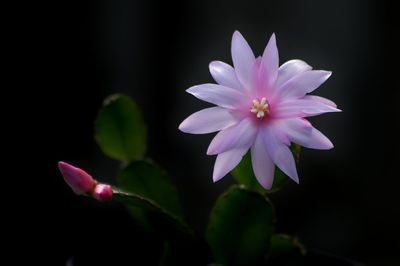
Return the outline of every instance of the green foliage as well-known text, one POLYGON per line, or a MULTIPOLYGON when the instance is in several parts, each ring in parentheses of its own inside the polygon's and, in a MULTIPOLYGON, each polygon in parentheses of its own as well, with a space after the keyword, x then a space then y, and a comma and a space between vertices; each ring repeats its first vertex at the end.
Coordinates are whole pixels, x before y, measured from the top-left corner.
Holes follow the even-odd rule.
POLYGON ((226 265, 246 265, 258 263, 263 260, 268 250, 270 243, 270 239, 274 229, 274 211, 272 206, 268 199, 262 194, 249 190, 241 186, 233 186, 225 193, 219 197, 211 213, 206 235, 207 240, 218 263, 226 265))
POLYGON ((291 255, 297 255, 302 254, 304 255, 306 251, 305 248, 296 237, 291 236, 284 234, 274 234, 271 238, 271 243, 269 253, 269 258, 283 257, 291 255))
POLYGON ((168 175, 161 168, 150 162, 146 161, 134 161, 118 172, 118 181, 119 187, 128 192, 134 193, 151 200, 169 212, 179 217, 182 217, 181 207, 179 201, 178 195, 176 190, 172 184, 168 175))
MULTIPOLYGON (((271 238, 271 244, 269 252, 267 257, 267 261, 266 265, 290 265, 297 266, 304 265, 305 259, 304 261, 306 251, 303 245, 299 241, 296 237, 291 236, 283 234, 274 234, 271 238)), ((321 265, 325 265, 326 264, 320 261, 321 265)))
POLYGON ((168 176, 161 168, 150 162, 142 160, 146 151, 147 133, 146 126, 139 109, 133 100, 127 96, 116 94, 106 98, 95 123, 95 140, 105 154, 112 158, 122 161, 125 167, 118 172, 117 179, 119 188, 114 187, 113 200, 123 203, 139 225, 151 232, 165 233, 172 234, 178 232, 183 232, 187 234, 192 234, 191 230, 184 222, 182 218, 182 213, 177 193, 168 176))
MULTIPOLYGON (((289 178, 277 167, 275 167, 275 172, 273 184, 271 189, 269 190, 264 189, 258 182, 253 172, 250 152, 248 152, 243 158, 239 164, 231 172, 234 177, 238 183, 244 185, 246 188, 263 193, 272 193, 277 191, 287 182, 289 178)), ((299 145, 293 143, 290 148, 292 152, 296 162, 298 163, 301 149, 299 145)))
POLYGON ((133 193, 127 192, 114 186, 113 191, 113 201, 120 202, 128 207, 132 207, 141 209, 146 211, 146 221, 151 224, 152 228, 155 228, 159 232, 163 234, 173 235, 177 233, 182 233, 188 235, 192 235, 193 233, 191 229, 187 225, 181 218, 171 213, 150 199, 144 197, 140 195, 133 193))
POLYGON ((116 94, 105 99, 104 104, 99 113, 95 125, 95 139, 98 144, 104 153, 110 157, 125 162, 130 162, 138 159, 142 159, 146 150, 147 132, 145 124, 139 109, 135 103, 127 96, 116 94))
POLYGON ((145 199, 154 204, 153 209, 146 206, 141 206, 137 204, 131 204, 132 200, 124 202, 129 212, 133 217, 137 223, 149 232, 156 232, 164 234, 172 235, 178 232, 192 235, 190 228, 184 222, 180 204, 177 192, 166 172, 158 166, 149 161, 134 161, 119 171, 117 175, 117 181, 120 188, 124 191, 133 195, 137 195, 145 199))
MULTIPOLYGON (((193 232, 184 221, 177 192, 166 172, 150 161, 143 159, 146 150, 147 132, 145 124, 139 109, 135 103, 127 96, 117 94, 109 97, 104 101, 104 105, 99 112, 95 125, 95 137, 96 141, 104 153, 110 157, 124 162, 124 167, 118 171, 117 178, 118 187, 113 187, 113 201, 119 202, 125 205, 138 224, 148 231, 156 233, 163 237, 166 241, 166 247, 169 247, 168 241, 182 237, 187 245, 193 240, 193 232)), ((278 190, 289 179, 280 169, 276 168, 273 187, 268 191, 261 187, 253 174, 250 153, 246 153, 240 164, 232 171, 233 176, 242 185, 232 187, 219 197, 211 213, 206 235, 207 241, 218 264, 227 265, 254 265, 269 260, 273 262, 294 254, 303 254, 304 248, 295 238, 284 235, 273 235, 275 219, 273 207, 265 194, 278 190)), ((300 155, 300 146, 292 144, 291 148, 297 163, 300 155)), ((167 248, 164 255, 164 261, 170 255, 167 248)))

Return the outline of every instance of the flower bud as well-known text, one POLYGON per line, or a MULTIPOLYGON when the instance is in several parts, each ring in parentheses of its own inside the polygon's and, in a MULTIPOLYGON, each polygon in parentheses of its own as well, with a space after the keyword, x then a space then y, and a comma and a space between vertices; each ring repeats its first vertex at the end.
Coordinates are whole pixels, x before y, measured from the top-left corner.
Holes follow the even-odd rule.
POLYGON ((88 193, 92 191, 96 184, 96 183, 92 177, 92 176, 87 173, 83 170, 79 168, 73 166, 67 163, 60 161, 58 164, 59 169, 61 172, 63 176, 65 181, 72 189, 76 194, 84 194, 88 193))
POLYGON ((113 193, 111 186, 106 184, 97 184, 94 189, 93 193, 93 197, 98 200, 101 201, 107 201, 111 200, 113 193))

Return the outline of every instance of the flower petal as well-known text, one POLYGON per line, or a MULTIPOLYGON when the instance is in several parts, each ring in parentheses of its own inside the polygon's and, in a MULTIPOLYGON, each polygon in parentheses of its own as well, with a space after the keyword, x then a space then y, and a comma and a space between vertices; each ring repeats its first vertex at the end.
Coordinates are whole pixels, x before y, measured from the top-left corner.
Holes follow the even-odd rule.
POLYGON ((287 175, 293 180, 297 183, 299 183, 299 180, 293 156, 289 148, 280 140, 279 133, 274 130, 275 124, 271 123, 261 128, 262 138, 267 151, 274 163, 287 175))
POLYGON ((252 72, 254 68, 255 62, 255 56, 247 42, 239 32, 235 31, 232 38, 232 44, 231 51, 233 63, 236 72, 236 76, 243 86, 245 90, 251 90, 252 86, 252 72))
POLYGON ((280 88, 283 84, 295 76, 303 72, 308 71, 312 69, 312 67, 302 60, 295 59, 286 62, 282 65, 279 68, 278 75, 276 83, 276 88, 280 88))
POLYGON ((306 95, 306 96, 301 99, 303 99, 312 100, 318 102, 320 102, 333 107, 336 108, 337 106, 334 102, 330 100, 319 96, 311 95, 306 95))
POLYGON ((242 102, 245 97, 242 93, 237 90, 223 86, 214 84, 204 84, 200 85, 194 86, 185 91, 191 94, 197 98, 207 102, 215 104, 226 108, 233 109, 237 107, 242 102))
POLYGON ((198 134, 205 134, 215 132, 229 127, 237 123, 238 121, 229 109, 218 107, 210 107, 212 108, 207 108, 192 114, 188 117, 179 125, 179 129, 185 133, 198 134))
POLYGON ((330 105, 307 98, 301 99, 294 99, 286 101, 280 103, 276 106, 271 109, 271 116, 275 118, 287 118, 302 117, 306 117, 313 116, 329 112, 339 112, 342 111, 330 105))
POLYGON ((265 87, 267 92, 273 90, 278 75, 279 61, 279 57, 278 50, 276 44, 276 39, 275 34, 272 34, 268 43, 263 53, 263 55, 261 61, 261 76, 265 78, 265 87))
POLYGON ((263 142, 261 134, 258 134, 254 143, 251 148, 251 155, 253 171, 258 181, 265 189, 269 189, 272 187, 274 176, 275 169, 275 165, 269 155, 263 142))
POLYGON ((219 61, 214 61, 210 63, 209 68, 211 74, 216 82, 221 85, 232 88, 240 90, 242 90, 242 86, 238 79, 237 80, 236 74, 234 68, 227 64, 223 62, 219 61))
POLYGON ((283 84, 278 91, 280 98, 300 98, 313 91, 317 88, 323 83, 331 76, 331 72, 327 71, 317 70, 313 70, 309 71, 306 71, 297 75, 283 84))
POLYGON ((240 147, 242 148, 233 149, 222 153, 218 155, 216 161, 214 165, 213 177, 213 181, 216 182, 218 181, 227 174, 235 167, 237 166, 248 149, 248 147, 240 147))
POLYGON ((251 144, 253 144, 257 131, 257 127, 253 123, 253 121, 250 117, 244 119, 237 124, 233 126, 223 130, 218 133, 211 142, 208 148, 207 153, 209 155, 213 155, 225 152, 225 151, 244 146, 250 147, 251 144))
POLYGON ((277 121, 282 129, 286 134, 291 141, 300 145, 308 148, 325 150, 333 148, 333 145, 331 141, 319 131, 313 127, 310 122, 304 119, 298 118, 292 119, 283 119, 277 121))

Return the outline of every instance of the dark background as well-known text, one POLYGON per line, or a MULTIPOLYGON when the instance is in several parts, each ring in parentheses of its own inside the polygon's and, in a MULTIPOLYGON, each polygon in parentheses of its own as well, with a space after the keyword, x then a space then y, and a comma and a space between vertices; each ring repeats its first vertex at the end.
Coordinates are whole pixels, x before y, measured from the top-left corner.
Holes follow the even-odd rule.
POLYGON ((239 30, 246 38, 256 54, 261 54, 270 35, 276 33, 281 63, 294 58, 303 59, 315 68, 334 71, 332 77, 314 93, 334 100, 343 112, 312 118, 313 124, 328 136, 336 146, 332 151, 303 150, 299 167, 300 185, 290 184, 272 197, 277 210, 278 231, 297 235, 306 246, 373 265, 399 265, 400 218, 398 193, 400 180, 394 164, 400 159, 396 151, 399 117, 396 105, 399 98, 396 68, 395 33, 394 10, 383 1, 317 1, 213 1, 209 0, 176 2, 151 0, 143 1, 64 1, 35 7, 24 24, 31 31, 26 41, 33 59, 20 62, 22 70, 30 73, 19 78, 27 84, 22 91, 26 110, 20 127, 28 133, 30 145, 25 155, 34 164, 20 168, 27 171, 20 179, 31 192, 33 185, 35 192, 25 197, 25 209, 20 220, 29 233, 20 240, 31 250, 37 250, 35 261, 63 265, 69 258, 87 265, 105 258, 131 258, 144 264, 154 264, 162 246, 156 236, 148 236, 136 227, 122 207, 100 203, 76 195, 65 185, 57 168, 57 161, 62 160, 79 165, 100 180, 111 183, 118 164, 102 155, 93 138, 93 122, 104 97, 118 91, 130 95, 141 108, 149 129, 149 155, 169 172, 179 190, 187 220, 199 234, 203 234, 209 212, 216 197, 234 181, 228 176, 214 185, 211 180, 214 158, 204 154, 212 135, 189 135, 177 131, 178 124, 190 114, 208 105, 184 92, 189 86, 213 81, 207 69, 211 60, 221 60, 231 64, 230 43, 233 30, 239 30))

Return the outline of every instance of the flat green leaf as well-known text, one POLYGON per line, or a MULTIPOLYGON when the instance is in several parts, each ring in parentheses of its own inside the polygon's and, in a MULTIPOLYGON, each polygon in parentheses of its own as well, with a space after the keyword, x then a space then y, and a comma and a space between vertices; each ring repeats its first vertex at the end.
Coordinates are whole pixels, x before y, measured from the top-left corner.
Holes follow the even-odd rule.
POLYGON ((147 211, 144 209, 139 207, 131 206, 126 206, 127 209, 129 213, 133 218, 137 225, 143 228, 145 231, 153 233, 155 232, 155 228, 152 227, 151 223, 148 218, 147 211))
MULTIPOLYGON (((264 189, 258 182, 253 172, 250 152, 248 152, 242 159, 241 161, 231 172, 234 177, 239 184, 243 184, 246 188, 257 191, 263 193, 272 193, 277 191, 287 182, 289 178, 277 167, 275 167, 275 172, 273 184, 271 189, 269 190, 264 189)), ((300 154, 301 147, 296 144, 292 144, 290 148, 291 149, 296 162, 298 163, 300 154)))
MULTIPOLYGON (((271 242, 270 247, 268 254, 268 261, 281 262, 298 261, 299 257, 306 254, 306 250, 305 248, 296 237, 284 234, 273 234, 271 238, 271 242)), ((293 265, 291 264, 284 264, 287 265, 293 265)))
POLYGON ((153 227, 160 232, 169 234, 173 236, 176 233, 183 233, 186 235, 192 236, 193 234, 192 230, 188 226, 181 218, 169 212, 151 200, 137 194, 124 191, 116 187, 113 187, 113 201, 119 202, 123 204, 128 207, 132 207, 142 209, 146 211, 146 221, 149 221, 153 227))
POLYGON ((127 162, 143 158, 146 148, 147 132, 145 124, 139 109, 135 103, 127 96, 116 94, 105 99, 103 107, 100 110, 95 123, 95 140, 105 154, 112 158, 127 162))
POLYGON ((155 164, 148 161, 134 161, 120 171, 117 176, 118 185, 125 191, 133 193, 149 199, 151 200, 169 212, 179 217, 182 217, 182 213, 177 192, 166 172, 155 164))
POLYGON ((249 265, 255 264, 263 260, 268 250, 270 243, 270 238, 273 232, 274 226, 274 211, 272 206, 268 199, 262 194, 247 189, 242 186, 232 186, 229 190, 219 197, 211 213, 206 235, 207 240, 212 250, 217 262, 226 265, 249 265))

